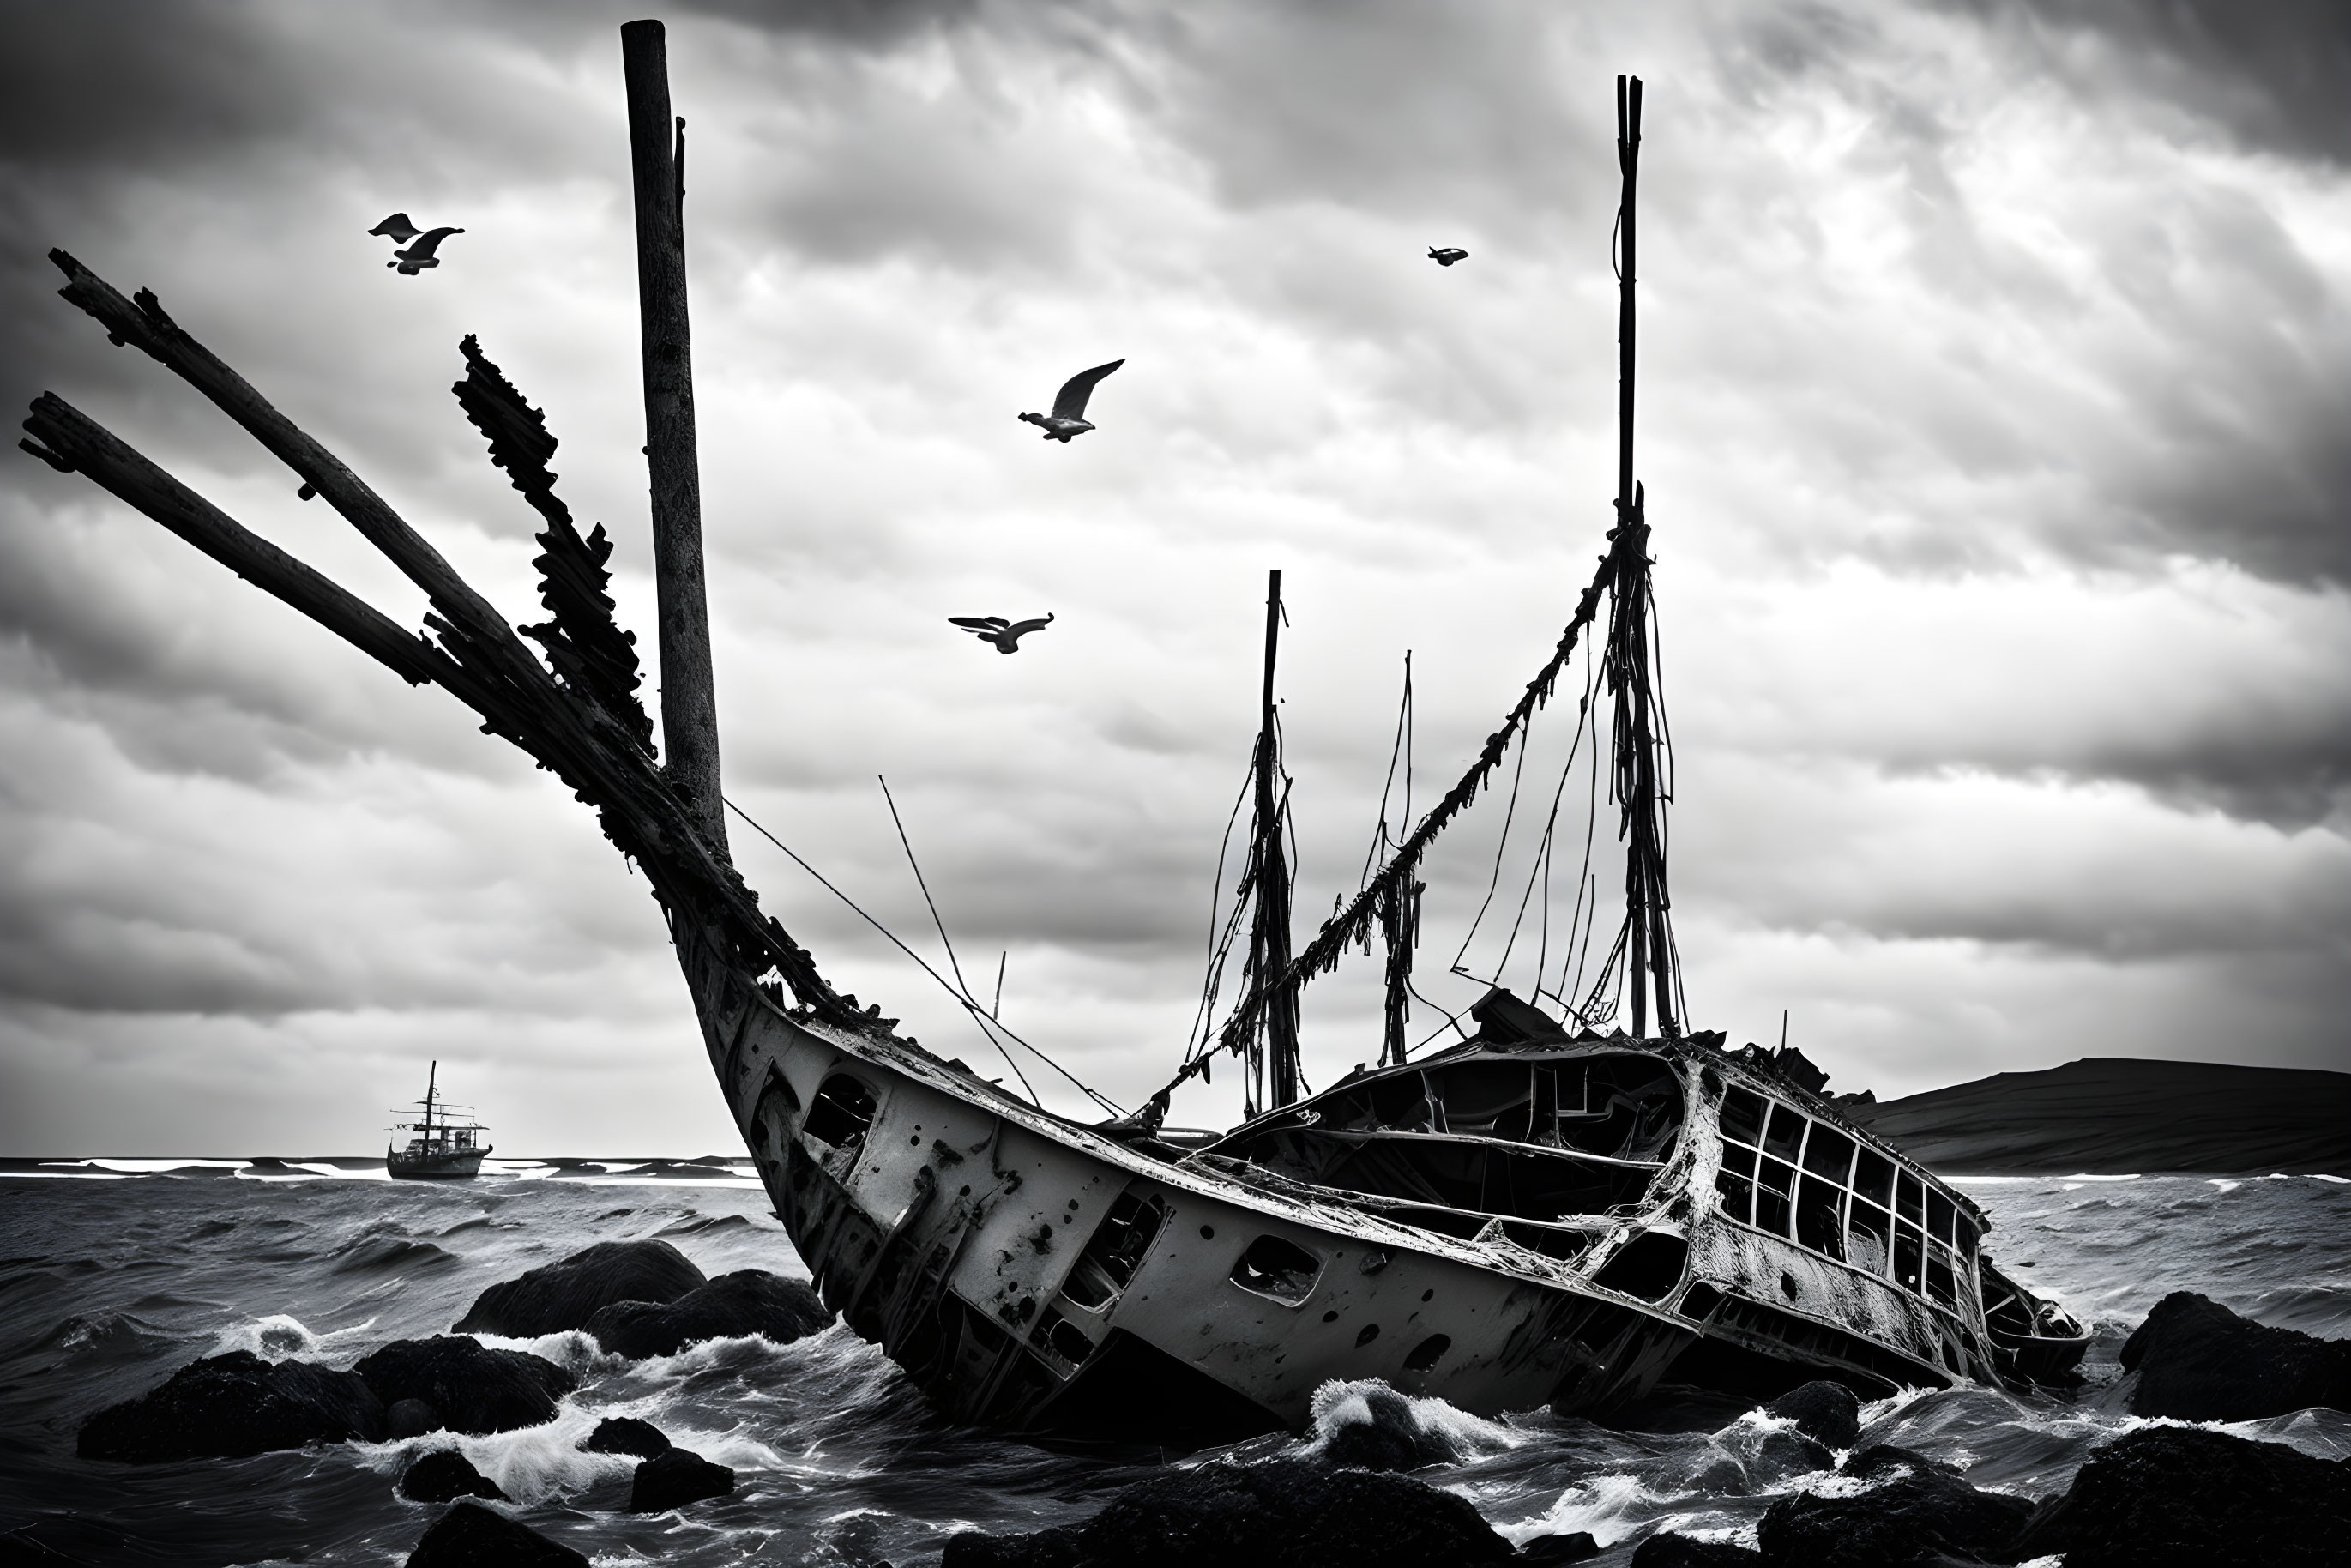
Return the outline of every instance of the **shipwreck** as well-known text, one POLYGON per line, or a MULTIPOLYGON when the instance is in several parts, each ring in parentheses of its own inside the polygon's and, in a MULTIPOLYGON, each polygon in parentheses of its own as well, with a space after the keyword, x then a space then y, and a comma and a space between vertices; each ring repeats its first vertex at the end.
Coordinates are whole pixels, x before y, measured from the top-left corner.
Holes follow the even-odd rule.
POLYGON ((878 1009, 841 993, 747 885, 729 858, 706 623, 683 235, 683 123, 672 115, 661 25, 625 26, 665 761, 657 758, 632 640, 614 626, 601 526, 583 535, 555 490, 546 423, 469 337, 456 399, 539 518, 544 622, 517 629, 381 497, 172 319, 151 292, 128 298, 61 250, 65 298, 214 402, 427 594, 427 635, 409 631, 242 526, 53 393, 33 402, 25 450, 95 483, 412 683, 438 685, 567 784, 653 884, 719 1083, 777 1212, 827 1303, 956 1419, 1017 1429, 1199 1436, 1303 1425, 1319 1385, 1369 1376, 1483 1414, 1540 1406, 1604 1416, 1659 1383, 1838 1378, 1866 1389, 2061 1379, 2085 1348, 2082 1324, 2002 1275, 1985 1249, 1986 1217, 1964 1196, 1842 1115, 1802 1059, 1687 1029, 1667 880, 1646 497, 1633 472, 1635 214, 1642 84, 1618 78, 1621 404, 1614 527, 1554 651, 1464 774, 1311 940, 1293 954, 1274 759, 1272 676, 1279 591, 1269 596, 1265 723, 1257 746, 1249 961, 1238 1004, 1141 1111, 1091 1123, 1055 1113, 902 1038, 878 1009), (1423 854, 1491 777, 1584 641, 1594 638, 1625 851, 1625 915, 1592 997, 1556 1014, 1498 988, 1472 1009, 1468 1038, 1416 1056, 1404 1034, 1423 854), (1377 936, 1386 945, 1388 1002, 1377 1058, 1317 1094, 1301 1092, 1297 1009, 1306 983, 1377 936), (1223 1057, 1249 1076, 1249 1119, 1207 1143, 1172 1141, 1162 1124, 1173 1089, 1223 1057))

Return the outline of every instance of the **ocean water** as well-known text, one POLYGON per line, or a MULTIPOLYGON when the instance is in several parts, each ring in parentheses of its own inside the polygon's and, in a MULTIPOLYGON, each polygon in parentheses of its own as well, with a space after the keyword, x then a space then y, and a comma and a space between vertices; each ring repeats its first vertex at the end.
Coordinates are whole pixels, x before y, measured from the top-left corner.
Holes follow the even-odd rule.
MULTIPOLYGON (((345 1366, 388 1341, 444 1332, 485 1286, 603 1239, 664 1238, 712 1274, 750 1266, 805 1274, 744 1163, 492 1161, 480 1180, 448 1185, 387 1182, 380 1162, 0 1161, 0 1560, 15 1535, 92 1563, 397 1564, 443 1508, 398 1499, 396 1479, 420 1452, 454 1445, 513 1498, 519 1518, 602 1563, 913 1566, 935 1560, 950 1531, 1030 1530, 1087 1517, 1115 1490, 1174 1464, 1256 1461, 1310 1449, 1320 1435, 1275 1436, 1199 1454, 1039 1445, 944 1423, 880 1353, 836 1326, 791 1345, 726 1340, 634 1364, 604 1355, 578 1333, 503 1343, 558 1360, 582 1378, 554 1423, 536 1429, 138 1467, 77 1459, 75 1433, 92 1411, 151 1389, 187 1361, 235 1348, 345 1366), (623 1514, 633 1459, 582 1453, 577 1445, 603 1416, 638 1416, 739 1476, 735 1495, 659 1517, 623 1514)), ((2263 1322, 2351 1338, 2351 1181, 2313 1176, 2237 1180, 2144 1175, 1980 1179, 1961 1183, 1994 1217, 1993 1252, 2099 1328, 2085 1388, 2068 1397, 1970 1387, 1900 1396, 1865 1406, 1864 1440, 1901 1443, 1962 1467, 1977 1485, 2037 1498, 2063 1490, 2095 1444, 2138 1423, 2122 1414, 2116 1352, 2127 1330, 2168 1290, 2198 1290, 2263 1322)), ((1657 1528, 1745 1542, 1775 1496, 1835 1482, 1792 1469, 1770 1420, 1693 1391, 1667 1390, 1621 1429, 1533 1411, 1488 1422, 1425 1400, 1421 1418, 1453 1434, 1463 1460, 1417 1473, 1469 1499, 1506 1537, 1590 1530, 1615 1564, 1657 1528)), ((2225 1428, 2329 1457, 2351 1456, 2351 1416, 2324 1409, 2225 1428)), ((1362 1406, 1337 1385, 1321 1402, 1324 1429, 1362 1406)))

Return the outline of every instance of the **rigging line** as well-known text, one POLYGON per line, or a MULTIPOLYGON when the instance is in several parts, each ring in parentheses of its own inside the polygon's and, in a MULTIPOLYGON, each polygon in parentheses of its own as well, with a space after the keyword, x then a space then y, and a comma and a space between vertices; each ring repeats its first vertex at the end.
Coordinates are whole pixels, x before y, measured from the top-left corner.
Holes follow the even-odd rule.
POLYGON ((969 988, 962 974, 946 929, 922 873, 884 777, 877 772, 877 777, 903 847, 942 940, 958 989, 969 999, 969 988))
MULTIPOLYGON (((1238 1050, 1244 1031, 1261 1015, 1276 988, 1296 980, 1299 984, 1332 967, 1375 911, 1380 894, 1416 867, 1428 844, 1482 789, 1518 730, 1552 695, 1557 678, 1595 616, 1599 596, 1614 579, 1623 535, 1619 532, 1582 595, 1553 651, 1464 773, 1419 822, 1389 862, 1336 918, 1327 922, 1273 985, 1254 989, 1221 1031, 1215 1051, 1220 1053, 1238 1050)), ((1152 1099, 1163 1105, 1176 1087, 1207 1069, 1207 1050, 1192 1058, 1152 1099)))
POLYGON ((1568 995, 1580 986, 1581 968, 1579 963, 1575 985, 1569 983, 1568 966, 1577 961, 1579 921, 1584 929, 1583 945, 1588 950, 1590 926, 1597 918, 1596 882, 1590 870, 1597 813, 1598 716, 1593 712, 1593 674, 1589 647, 1585 651, 1585 685, 1578 723, 1590 735, 1592 745, 1588 758, 1592 782, 1587 800, 1586 831, 1577 884, 1577 896, 1563 952, 1562 972, 1553 995, 1566 1007, 1574 1010, 1568 995))
POLYGON ((1207 1020, 1213 1014, 1213 999, 1221 988, 1221 974, 1238 921, 1238 887, 1234 912, 1227 920, 1224 938, 1219 942, 1217 929, 1223 873, 1229 852, 1233 831, 1241 806, 1249 795, 1255 769, 1246 769, 1219 845, 1219 852, 1212 883, 1208 931, 1209 966, 1204 973, 1201 1004, 1186 1037, 1186 1061, 1196 1053, 1191 1042, 1196 1032, 1205 1046, 1207 1020))
POLYGON ((1416 987, 1407 978, 1407 989, 1414 998, 1440 1013, 1447 1020, 1407 1051, 1407 1059, 1412 1052, 1425 1049, 1429 1042, 1443 1033, 1449 1028, 1460 1035, 1465 1042, 1471 1038, 1470 1033, 1461 1026, 1458 1016, 1419 992, 1416 987))
POLYGON ((1583 716, 1580 711, 1578 724, 1571 740, 1571 752, 1562 766, 1530 875, 1501 956, 1496 967, 1498 975, 1505 971, 1539 880, 1542 890, 1541 922, 1543 936, 1535 970, 1534 990, 1541 992, 1543 971, 1547 967, 1547 941, 1551 869, 1557 819, 1564 792, 1583 735, 1583 716))
MULTIPOLYGON (((723 803, 756 831, 786 855, 916 964, 977 1019, 986 1016, 931 966, 889 929, 803 858, 780 841, 739 805, 722 796, 723 803)), ((994 1043, 1015 1074, 1029 1090, 1031 1102, 1041 1107, 1041 1103, 1007 1049, 985 1026, 980 1031, 994 1043)), ((1006 1029, 1002 1033, 1017 1040, 1019 1037, 1006 1029)))
POLYGON ((1513 773, 1512 783, 1488 891, 1456 956, 1452 967, 1458 971, 1462 958, 1473 940, 1495 894, 1514 817, 1529 747, 1523 733, 1520 740, 1513 773))
POLYGON ((1406 772, 1405 795, 1403 810, 1405 821, 1410 819, 1408 742, 1408 728, 1411 703, 1411 650, 1405 651, 1405 674, 1394 743, 1382 795, 1374 839, 1359 876, 1359 889, 1369 882, 1374 865, 1384 852, 1395 845, 1389 830, 1388 809, 1400 759, 1405 760, 1406 772))
MULTIPOLYGON (((1020 1046, 1101 1106, 1117 1115, 1126 1115, 1126 1109, 1084 1082, 1037 1046, 991 1017, 967 994, 958 990, 902 940, 736 803, 722 797, 726 807, 886 937, 955 998, 1004 1057, 1026 1088, 1030 1083, 1004 1046, 1004 1039, 1020 1046)), ((1041 1101, 1030 1087, 1030 1102, 1043 1110, 1041 1101)))

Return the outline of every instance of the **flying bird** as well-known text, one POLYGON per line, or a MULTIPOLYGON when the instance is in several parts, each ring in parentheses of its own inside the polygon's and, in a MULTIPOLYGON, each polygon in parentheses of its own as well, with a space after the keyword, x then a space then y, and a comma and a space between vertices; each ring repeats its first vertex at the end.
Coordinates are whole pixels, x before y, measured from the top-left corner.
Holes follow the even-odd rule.
POLYGON ((443 227, 422 233, 406 248, 394 251, 394 260, 386 264, 396 268, 402 276, 415 276, 423 270, 441 266, 441 261, 435 253, 440 244, 450 235, 465 232, 463 228, 443 227))
POLYGON ((395 212, 369 231, 370 235, 388 238, 397 246, 404 244, 420 233, 405 212, 395 212))
POLYGON ((1467 258, 1468 253, 1463 248, 1448 246, 1445 247, 1431 247, 1427 254, 1429 258, 1437 262, 1439 266, 1448 267, 1458 262, 1467 258))
POLYGON ((1067 443, 1079 434, 1097 428, 1083 417, 1090 396, 1097 382, 1123 365, 1123 359, 1085 370, 1069 379, 1060 389, 1050 415, 1025 412, 1019 414, 1019 420, 1039 425, 1045 433, 1043 439, 1067 443))
POLYGON ((1019 641, 1022 636, 1043 629, 1056 618, 1049 613, 1045 618, 1009 622, 998 616, 974 617, 965 616, 948 617, 949 623, 970 632, 982 642, 991 644, 1002 654, 1010 654, 1019 651, 1019 641))

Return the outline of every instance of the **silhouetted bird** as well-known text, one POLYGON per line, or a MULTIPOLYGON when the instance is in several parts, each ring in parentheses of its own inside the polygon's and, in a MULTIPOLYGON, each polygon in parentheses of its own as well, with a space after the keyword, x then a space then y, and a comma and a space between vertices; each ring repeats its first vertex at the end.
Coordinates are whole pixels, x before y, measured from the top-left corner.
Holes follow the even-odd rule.
POLYGON ((465 232, 462 228, 442 227, 421 234, 404 249, 394 251, 394 260, 386 266, 396 267, 402 276, 415 276, 423 270, 442 265, 435 252, 440 244, 450 235, 465 232))
POLYGON ((971 632, 982 642, 994 645, 999 653, 1009 654, 1018 652, 1018 643, 1022 636, 1043 629, 1056 618, 1049 613, 1045 618, 1011 622, 998 616, 975 617, 960 616, 948 618, 950 623, 971 632))
POLYGON ((1059 391, 1050 415, 1022 412, 1018 419, 1039 425, 1045 433, 1044 439, 1067 443, 1078 434, 1097 428, 1083 417, 1090 396, 1097 382, 1123 365, 1123 359, 1085 370, 1069 379, 1059 391))
POLYGON ((390 215, 368 232, 371 235, 388 238, 397 246, 404 244, 420 233, 405 212, 398 212, 390 215))
POLYGON ((1468 254, 1464 248, 1449 247, 1433 247, 1428 250, 1428 257, 1447 267, 1461 260, 1466 259, 1468 254))

